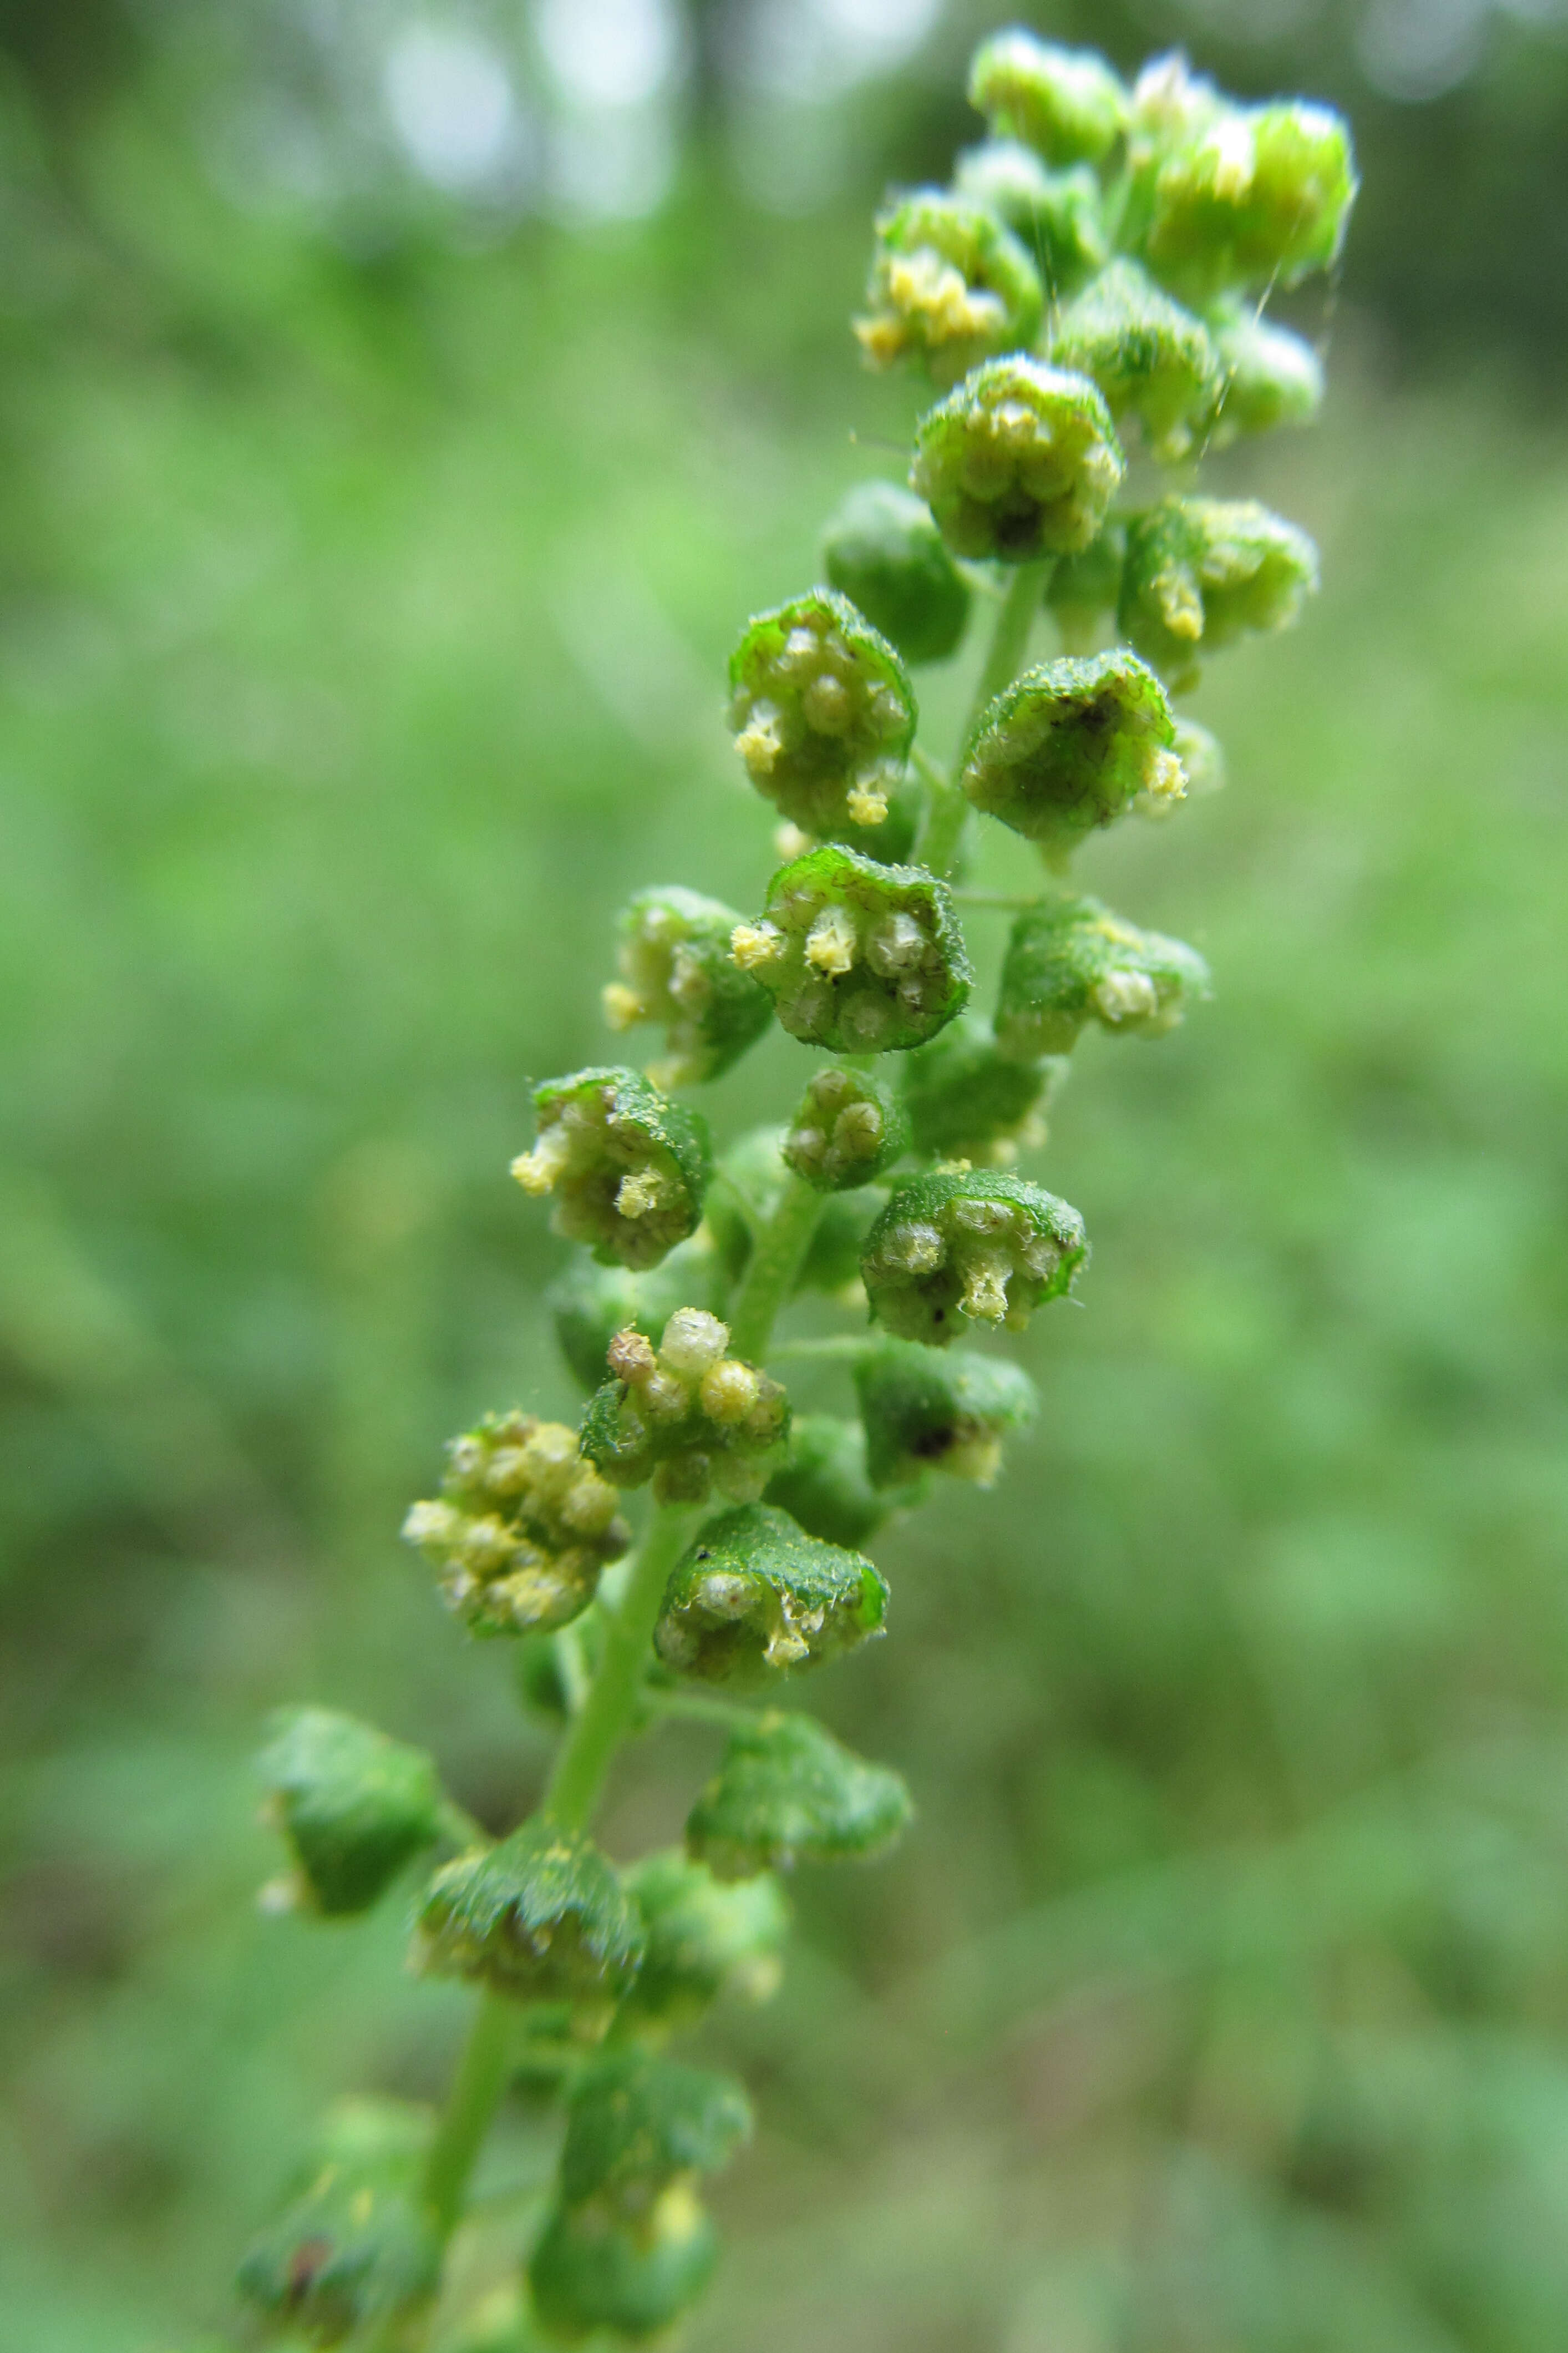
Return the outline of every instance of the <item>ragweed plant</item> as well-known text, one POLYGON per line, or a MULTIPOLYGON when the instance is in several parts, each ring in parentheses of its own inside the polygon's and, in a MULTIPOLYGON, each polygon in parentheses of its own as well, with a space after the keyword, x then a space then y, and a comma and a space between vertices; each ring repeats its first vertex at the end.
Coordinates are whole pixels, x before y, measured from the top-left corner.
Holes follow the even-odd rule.
POLYGON ((574 1250, 551 1296, 563 1356, 586 1395, 575 1429, 504 1407, 452 1442, 440 1493, 413 1504, 405 1530, 469 1636, 512 1645, 520 1697, 559 1735, 537 1810, 493 1841, 452 1804, 429 1758, 340 1715, 302 1709, 279 1719, 260 1765, 289 1863, 268 1903, 341 1920, 411 1882, 414 1966, 475 1989, 469 2037, 442 2111, 362 2101, 336 2111, 240 2273, 250 2305, 296 2342, 448 2353, 659 2335, 701 2294, 717 2255, 700 2186, 746 2139, 751 2110, 741 2086, 668 2051, 721 1998, 764 1998, 782 1969, 789 1870, 875 1855, 908 1825, 912 1799, 897 1773, 852 1754, 795 1703, 796 1678, 884 1633, 889 1586, 864 1549, 940 1477, 988 1484, 1037 1403, 1026 1372, 984 1345, 1069 1293, 1089 1255, 1083 1219, 1029 1173, 1080 1032, 1158 1037, 1208 991, 1203 959, 1081 892, 1071 861, 1101 828, 1170 816, 1219 769, 1218 746, 1173 706, 1223 647, 1293 622, 1318 580, 1310 540, 1258 504, 1200 495, 1194 472, 1210 446, 1311 417, 1322 392, 1315 353, 1263 312, 1271 292, 1335 261, 1356 185, 1344 124, 1311 104, 1237 105, 1167 57, 1127 87, 1103 60, 1007 32, 981 47, 970 91, 991 135, 959 159, 952 187, 904 194, 881 216, 858 342, 872 366, 908 365, 930 382, 904 483, 862 483, 826 529, 825 579, 751 621, 731 662, 729 721, 742 769, 780 828, 776 868, 743 910, 671 883, 642 890, 625 911, 603 1005, 612 1031, 663 1030, 649 1068, 588 1066, 534 1090, 534 1137, 511 1171, 574 1250), (515 2079, 558 2085, 563 2123, 553 2189, 516 2230, 510 2277, 468 2309, 450 2251, 490 2125, 515 2079), (677 1847, 616 1865, 592 1835, 610 1768, 625 1745, 679 1715, 711 1724, 722 1744, 677 1847), (775 1021, 814 1056, 782 1118, 714 1158, 704 1116, 678 1092, 718 1081, 775 1021), (978 818, 1019 839, 1017 891, 968 902, 1015 914, 989 1018, 975 1008, 962 879, 978 818), (950 763, 921 744, 910 668, 953 658, 984 605, 994 608, 970 714, 950 763), (795 1416, 785 1376, 812 1349, 846 1379, 846 1411, 795 1416), (836 1298, 861 1326, 830 1340, 780 1341, 780 1321, 805 1291, 836 1298), (1047 618, 1060 650, 1030 661, 1047 618))

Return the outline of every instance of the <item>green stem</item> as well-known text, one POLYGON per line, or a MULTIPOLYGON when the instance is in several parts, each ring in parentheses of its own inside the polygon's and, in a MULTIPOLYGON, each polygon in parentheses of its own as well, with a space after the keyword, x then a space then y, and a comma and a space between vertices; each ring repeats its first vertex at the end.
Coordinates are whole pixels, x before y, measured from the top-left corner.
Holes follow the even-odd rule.
POLYGON ((757 1711, 739 1703, 726 1701, 713 1695, 687 1692, 651 1691, 645 1694, 656 1715, 664 1719, 710 1723, 734 1729, 752 1725, 757 1720, 757 1711))
POLYGON ((1055 559, 1045 558, 1017 565, 997 616, 988 653, 963 733, 963 741, 965 744, 988 705, 1009 684, 1023 668, 1033 627, 1042 606, 1046 587, 1055 559))
POLYGON ((820 1215, 824 1197, 804 1179, 792 1174, 770 1219, 756 1236, 742 1282, 728 1315, 732 1353, 746 1363, 759 1364, 766 1354, 775 1319, 791 1294, 820 1215))
POLYGON ((510 2005, 494 1994, 486 1993, 477 2009, 427 2161, 425 2185, 426 2200, 444 2237, 451 2232, 460 2216, 473 2168, 505 2088, 516 2013, 510 2005))

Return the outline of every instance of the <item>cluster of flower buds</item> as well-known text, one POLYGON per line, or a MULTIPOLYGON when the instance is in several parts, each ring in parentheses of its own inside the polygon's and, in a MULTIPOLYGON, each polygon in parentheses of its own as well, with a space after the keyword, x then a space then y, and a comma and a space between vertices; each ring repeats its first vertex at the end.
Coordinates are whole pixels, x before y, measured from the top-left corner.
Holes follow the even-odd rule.
POLYGON ((441 1834, 444 1795, 434 1763, 426 1753, 396 1742, 348 1715, 301 1706, 279 1713, 257 1768, 268 1792, 264 1816, 288 1843, 295 1869, 262 1892, 267 1910, 304 1909, 325 1917, 353 1916, 369 1910, 415 1857, 433 1845, 441 1834))
POLYGON ((965 751, 963 785, 973 805, 1055 854, 1069 850, 1089 833, 1143 806, 1169 804, 1185 792, 1185 774, 1174 748, 1174 724, 1161 681, 1137 656, 1120 649, 1088 658, 1066 657, 1026 672, 989 705, 965 751))
POLYGON ((868 1352, 857 1365, 855 1376, 864 1425, 868 1474, 876 1488, 898 1487, 931 1469, 984 1486, 991 1485, 1001 1468, 1004 1437, 1028 1425, 1037 1411, 1037 1395, 1028 1376, 1013 1362, 961 1349, 942 1353, 911 1343, 890 1340, 868 1352))
POLYGON ((584 1390, 595 1391, 604 1381, 608 1347, 617 1333, 632 1328, 655 1338, 679 1307, 697 1306, 714 1312, 722 1308, 728 1286, 728 1270, 707 1219, 695 1236, 671 1251, 656 1268, 639 1274, 617 1266, 605 1266, 586 1255, 573 1258, 544 1294, 558 1345, 574 1378, 584 1390))
POLYGON ((1209 975, 1204 960, 1189 946, 1123 922, 1093 899, 1050 900, 1021 914, 1014 926, 1005 962, 995 1023, 997 1043, 1004 1052, 1031 1062, 1040 1054, 1068 1055, 1086 1024, 1092 1019, 1112 1034, 1153 1037, 1166 1033, 1181 1020, 1187 1003, 1208 995, 1209 975))
POLYGON ((639 892, 621 916, 620 978, 604 990, 604 1011, 611 1028, 621 1030, 656 1021, 665 1026, 667 1060, 652 1074, 660 1085, 679 1086, 711 1080, 725 1071, 765 1029, 773 1009, 764 991, 735 965, 728 951, 738 915, 721 903, 676 885, 639 892))
POLYGON ((647 1941, 642 1915, 607 1861, 590 1841, 537 1817, 495 1846, 461 1856, 435 1873, 418 1912, 414 1949, 415 1965, 426 1974, 463 1977, 520 2001, 565 2004, 575 2032, 591 2040, 602 2034, 638 1972, 647 1941))
POLYGON ((889 866, 837 845, 826 844, 784 867, 773 878, 765 912, 756 923, 737 925, 731 944, 735 961, 768 989, 782 1026, 794 1037, 839 1053, 864 1054, 913 1048, 934 1035, 967 1002, 973 974, 947 888, 923 869, 889 866))
POLYGON ((952 1343, 967 1321, 1023 1329, 1037 1307, 1067 1293, 1088 1251, 1082 1219, 1068 1205, 1012 1172, 959 1168, 935 1172, 899 1187, 870 1232, 862 1260, 862 1275, 873 1315, 893 1335, 941 1347, 952 1343))
POLYGON ((888 818, 889 798, 905 764, 916 724, 916 706, 904 667, 896 650, 845 597, 821 588, 751 621, 731 662, 731 723, 752 783, 788 820, 809 835, 830 838, 877 827, 888 818))
POLYGON ((700 1504, 715 1488, 734 1503, 754 1501, 762 1494, 789 1430, 789 1405, 784 1388, 764 1373, 728 1355, 729 1327, 705 1310, 682 1308, 668 1319, 658 1348, 640 1332, 628 1327, 612 1339, 607 1356, 609 1377, 590 1402, 582 1434, 582 1454, 615 1486, 630 1489, 651 1481, 657 1501, 700 1504))
POLYGON ((783 1158, 790 1169, 822 1193, 840 1192, 868 1184, 899 1161, 910 1145, 910 1125, 898 1099, 885 1084, 863 1071, 832 1066, 817 1072, 811 1081, 783 1145, 783 1158))
POLYGON ((238 2270, 239 2291, 268 2323, 294 2330, 311 2344, 332 2346, 363 2333, 379 2335, 416 2311, 433 2293, 440 2276, 442 2242, 436 2221, 423 2198, 423 2175, 434 2126, 430 2111, 384 2101, 346 2101, 330 2114, 283 2210, 252 2243, 238 2270))
POLYGON ((751 1683, 834 1658, 882 1631, 888 1599, 888 1586, 873 1566, 855 1552, 810 1536, 782 1509, 753 1504, 721 1515, 703 1527, 670 1577, 654 1637, 658 1656, 673 1670, 705 1681, 751 1683))
POLYGON ((451 1443, 441 1499, 415 1504, 405 1521, 405 1538, 421 1547, 439 1568, 441 1589, 449 1607, 479 1635, 505 1634, 566 1624, 592 1601, 603 1567, 626 1551, 630 1535, 616 1514, 616 1492, 581 1454, 577 1432, 515 1411, 488 1419, 451 1443))
POLYGON ((906 1827, 913 1811, 907 1786, 898 1772, 857 1757, 812 1717, 770 1710, 731 1736, 717 1772, 698 1799, 685 1828, 688 1850, 722 1881, 742 1880, 759 1873, 791 1869, 799 1861, 821 1862, 867 1858, 886 1848, 906 1827))
POLYGON ((539 1137, 533 1149, 513 1162, 511 1174, 530 1194, 555 1196, 554 1227, 564 1238, 588 1244, 601 1261, 640 1270, 656 1265, 675 1245, 691 1236, 699 1223, 711 1163, 706 1123, 632 1070, 595 1068, 543 1083, 533 1093, 539 1137))

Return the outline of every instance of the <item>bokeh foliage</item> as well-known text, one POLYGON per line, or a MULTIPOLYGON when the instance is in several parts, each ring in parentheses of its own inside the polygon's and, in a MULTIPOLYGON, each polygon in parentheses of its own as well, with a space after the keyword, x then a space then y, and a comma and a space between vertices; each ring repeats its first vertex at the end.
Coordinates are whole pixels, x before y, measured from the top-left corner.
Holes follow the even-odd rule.
MULTIPOLYGON (((83 39, 36 101, 10 83, 0 194, 0 991, 7 1007, 0 1107, 0 1642, 3 2353, 153 2353, 223 2325, 227 2269, 326 2098, 350 2086, 421 2097, 441 2083, 461 2003, 404 1980, 396 1910, 352 1942, 257 1919, 250 1893, 273 1865, 245 1760, 279 1698, 354 1706, 434 1751, 466 1804, 500 1820, 541 1768, 497 1665, 467 1659, 395 1535, 447 1432, 497 1404, 571 1415, 537 1300, 558 1253, 505 1179, 533 1077, 596 1059, 616 907, 666 875, 744 903, 760 822, 723 740, 722 673, 737 622, 811 576, 816 526, 866 463, 847 434, 907 441, 910 396, 859 375, 847 333, 867 245, 859 196, 799 227, 742 212, 699 158, 665 216, 585 239, 532 227, 484 251, 413 235, 367 255, 225 208, 202 180, 163 84, 83 39)), ((1098 1250, 1082 1297, 1026 1344, 1045 1409, 994 1493, 963 1492, 879 1547, 899 1638, 824 1692, 837 1730, 908 1775, 921 1825, 877 1875, 796 1884, 803 1933, 779 2003, 708 2038, 757 2088, 760 2141, 718 2195, 731 2252, 692 2345, 1016 2353, 1556 2352, 1568 2322, 1568 1790, 1562 942, 1568 458, 1521 395, 1477 375, 1473 341, 1395 393, 1378 372, 1378 315, 1341 322, 1328 420, 1246 478, 1320 538, 1328 589, 1298 635, 1205 683, 1234 781, 1161 838, 1097 843, 1088 886, 1197 941, 1216 995, 1159 1054, 1095 1039, 1055 1110, 1046 1180, 1085 1209, 1098 1250)), ((685 1729, 642 1755, 605 1835, 617 1854, 673 1835, 708 1734, 685 1729)), ((494 2165, 497 2195, 543 2184, 552 2157, 522 2105, 494 2165)), ((775 1036, 732 1092, 738 1118, 781 1096, 801 1059, 775 1036)), ((1005 923, 971 919, 990 990, 1005 923)))

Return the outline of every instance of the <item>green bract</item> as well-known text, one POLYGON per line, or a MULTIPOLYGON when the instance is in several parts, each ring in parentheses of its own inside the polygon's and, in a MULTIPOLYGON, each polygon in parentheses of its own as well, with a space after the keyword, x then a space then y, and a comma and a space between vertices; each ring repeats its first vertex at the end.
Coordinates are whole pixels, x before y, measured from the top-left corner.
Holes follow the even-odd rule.
POLYGON ((1291 331, 1265 322, 1251 307, 1233 305, 1210 319, 1209 331, 1221 366, 1222 383, 1210 435, 1215 446, 1223 447, 1239 437, 1310 422, 1321 408, 1324 387, 1322 366, 1311 347, 1291 331))
POLYGON ((643 1917, 647 1936, 646 1956, 635 1984, 622 2004, 618 2021, 642 2034, 650 2029, 677 2030, 695 2022, 723 1992, 755 2002, 771 1999, 782 1978, 782 1953, 789 1925, 789 1906, 776 1881, 763 1873, 735 1886, 720 1883, 704 1865, 676 1847, 649 1855, 625 1875, 626 1883, 643 1917))
POLYGON ((1150 668, 1122 648, 1094 656, 1064 658, 1025 673, 986 708, 966 749, 962 775, 963 787, 973 806, 1050 850, 1068 851, 1096 828, 1111 823, 1136 807, 1169 802, 1184 793, 1185 777, 1173 746, 1175 730, 1163 687, 1150 668))
POLYGON ((1042 41, 1027 31, 1012 28, 983 43, 973 59, 969 85, 970 102, 984 115, 993 132, 1025 142, 1050 164, 1098 163, 1107 154, 1128 124, 1128 92, 1106 61, 1092 50, 1068 48, 1042 41))
POLYGON ((996 360, 978 368, 921 420, 910 483, 928 502, 949 544, 959 554, 1016 563, 1082 550, 1095 538, 1126 465, 1104 399, 1090 379, 1021 356, 996 360))
POLYGON ((673 2180, 720 2170, 752 2132, 752 2109, 742 2086, 727 2077, 636 2051, 606 2054, 584 2069, 569 2094, 567 2130, 559 2167, 559 2193, 563 2205, 578 2208, 593 2200, 621 2221, 637 2220, 673 2180))
POLYGON ((635 2225, 615 2221, 595 2208, 557 2210, 549 2219, 530 2259, 528 2274, 534 2311, 551 2337, 572 2344, 602 2328, 637 2341, 663 2330, 700 2295, 711 2275, 718 2253, 714 2228, 689 2185, 678 2181, 662 2194, 635 2225))
POLYGON ((1120 524, 1109 522, 1081 554, 1060 557, 1051 572, 1045 600, 1055 618, 1066 651, 1072 654, 1089 653, 1102 625, 1116 612, 1125 551, 1125 531, 1120 524))
POLYGON ((784 1143, 783 1156, 789 1168, 821 1191, 840 1192, 864 1185, 895 1164, 909 1146, 909 1126, 897 1097, 880 1082, 868 1074, 843 1068, 828 1068, 814 1075, 784 1143))
POLYGON ((582 1453, 615 1485, 629 1489, 652 1480, 658 1502, 702 1504, 715 1486, 733 1502, 752 1501, 761 1495, 789 1430, 789 1406, 784 1389, 765 1374, 728 1355, 729 1327, 702 1310, 680 1309, 668 1321, 658 1348, 633 1328, 616 1335, 608 1352, 609 1378, 590 1401, 582 1433, 582 1453))
POLYGON ((1012 1173, 959 1169, 920 1177, 899 1188, 871 1231, 862 1260, 862 1273, 873 1317, 897 1336, 945 1346, 967 1319, 1022 1328, 1037 1307, 1066 1293, 1088 1253, 1083 1224, 1076 1209, 1012 1173))
POLYGON ((764 993, 732 964, 728 943, 738 915, 721 903, 673 885, 638 893, 621 916, 620 980, 604 989, 604 1008, 610 1026, 620 1031, 647 1021, 666 1025, 668 1060, 651 1074, 661 1085, 679 1085, 711 1080, 730 1067, 767 1026, 771 1008, 764 993))
POLYGON ((971 966, 947 887, 921 868, 886 866, 837 845, 826 844, 776 871, 770 885, 767 906, 758 923, 737 926, 731 945, 736 960, 770 991, 782 1026, 797 1039, 840 1053, 863 1054, 915 1048, 937 1033, 968 1001, 971 966))
POLYGON ((272 1736, 257 1766, 268 1791, 268 1814, 286 1838, 298 1870, 287 1891, 291 1899, 328 1917, 358 1915, 371 1907, 407 1863, 439 1837, 443 1792, 434 1764, 426 1753, 398 1743, 347 1715, 304 1706, 282 1711, 272 1719, 272 1736))
POLYGON ((1005 1360, 959 1349, 943 1354, 910 1342, 889 1341, 858 1361, 855 1375, 865 1430, 868 1472, 878 1488, 903 1483, 930 1468, 988 1487, 1000 1471, 1005 1433, 1026 1426, 1037 1415, 1038 1400, 1033 1383, 1020 1367, 1005 1360))
POLYGON ((1121 628, 1131 642, 1179 689, 1196 679, 1200 657, 1222 649, 1245 633, 1269 633, 1292 624, 1318 584, 1318 553, 1308 535, 1257 502, 1171 497, 1130 523, 1119 615, 1121 628))
POLYGON ((877 219, 877 248, 867 290, 868 314, 853 322, 867 360, 881 368, 909 357, 922 360, 934 382, 944 388, 988 356, 1030 345, 1039 327, 1044 302, 1039 277, 1024 246, 990 208, 927 189, 906 198, 877 219))
POLYGON ((441 1499, 414 1504, 402 1532, 438 1566, 447 1604, 479 1635, 508 1634, 565 1624, 592 1600, 603 1567, 626 1550, 629 1532, 616 1515, 615 1493, 581 1456, 575 1431, 517 1411, 487 1418, 477 1429, 452 1441, 441 1499))
POLYGON ((1033 150, 1016 141, 997 139, 960 153, 953 180, 959 195, 989 207, 1012 229, 1036 261, 1050 300, 1058 301, 1109 259, 1110 248, 1100 185, 1091 168, 1080 164, 1060 172, 1049 171, 1033 150))
POLYGON ((1119 259, 1090 281, 1060 315, 1050 340, 1051 355, 1055 364, 1090 377, 1100 387, 1114 417, 1133 412, 1141 420, 1155 455, 1167 461, 1189 453, 1195 429, 1211 416, 1219 389, 1219 363, 1203 322, 1166 296, 1134 262, 1119 259))
POLYGON ((1201 102, 1192 101, 1184 122, 1175 118, 1163 127, 1168 144, 1152 146, 1136 208, 1141 252, 1156 276, 1189 300, 1203 301, 1232 289, 1291 283, 1336 261, 1358 185, 1347 125, 1331 109, 1300 101, 1284 101, 1254 108, 1201 102))
POLYGON ((440 2276, 442 2236, 422 2197, 422 2178, 434 2120, 429 2112, 384 2101, 344 2102, 329 2116, 310 2163, 283 2212, 255 2240, 241 2263, 237 2284, 247 2299, 275 2322, 291 2325, 314 2343, 331 2346, 362 2330, 384 2327, 432 2295, 440 2276))
POLYGON ((731 1512, 706 1525, 670 1577, 655 1636, 658 1653, 671 1668, 707 1681, 756 1681, 784 1670, 816 1664, 852 1648, 881 1630, 889 1594, 879 1571, 856 1553, 809 1536, 782 1509, 755 1504, 731 1512))
POLYGON ((1091 898, 1048 902, 1020 915, 1012 933, 1005 964, 995 1023, 997 1041, 1005 1052, 1025 1057, 1069 1053, 1084 1026, 1092 1019, 1114 1034, 1159 1036, 1180 1022, 1187 1001, 1207 996, 1210 977, 1203 958, 1181 943, 1129 924, 1091 898))
POLYGON ((658 1267, 639 1275, 616 1266, 602 1266, 586 1253, 573 1259, 544 1293, 560 1350, 577 1381, 589 1391, 598 1388, 605 1375, 607 1348, 616 1333, 631 1327, 653 1337, 679 1307, 691 1305, 716 1311, 724 1303, 725 1267, 710 1232, 705 1229, 670 1252, 658 1267))
POLYGON ((1016 1157, 1019 1146, 1043 1144, 1046 1133, 1040 1113, 1064 1071, 1059 1062, 1028 1064, 1001 1052, 986 1027, 968 1015, 901 1065, 903 1097, 916 1152, 922 1156, 1005 1163, 1016 1157))
POLYGON ((771 1479, 764 1500, 784 1509, 810 1535, 836 1545, 855 1547, 868 1541, 886 1521, 896 1503, 914 1498, 896 1498, 878 1492, 868 1476, 865 1436, 859 1425, 830 1416, 806 1416, 795 1419, 787 1463, 771 1479))
POLYGON ((751 621, 730 663, 731 723, 752 784, 789 819, 810 835, 833 837, 877 828, 884 822, 914 733, 917 710, 906 670, 896 650, 844 596, 822 587, 751 621))
POLYGON ((512 1175, 531 1195, 555 1194, 554 1229, 567 1239, 589 1244, 599 1260, 641 1270, 655 1265, 698 1227, 710 1165, 707 1126, 699 1115, 668 1098, 640 1074, 627 1069, 593 1068, 538 1086, 532 1094, 539 1131, 535 1148, 512 1163, 512 1175))
POLYGON ((436 1874, 418 1914, 415 1948, 416 1964, 429 1974, 463 1976, 522 2001, 566 2001, 583 2031, 602 2031, 616 2003, 634 1980, 647 1940, 640 1915, 605 1859, 585 1838, 534 1819, 493 1848, 460 1858, 436 1874))
POLYGON ((900 484, 870 480, 849 490, 825 530, 824 559, 828 579, 912 665, 944 659, 953 652, 963 635, 972 602, 969 587, 958 571, 926 504, 900 484))
POLYGON ((763 1871, 792 1868, 798 1861, 823 1862, 868 1857, 888 1846, 908 1824, 913 1811, 907 1786, 898 1772, 858 1758, 812 1717, 770 1711, 731 1738, 715 1776, 700 1797, 687 1822, 687 1845, 721 1880, 738 1880, 763 1871))

